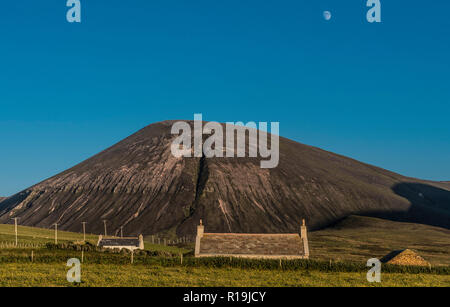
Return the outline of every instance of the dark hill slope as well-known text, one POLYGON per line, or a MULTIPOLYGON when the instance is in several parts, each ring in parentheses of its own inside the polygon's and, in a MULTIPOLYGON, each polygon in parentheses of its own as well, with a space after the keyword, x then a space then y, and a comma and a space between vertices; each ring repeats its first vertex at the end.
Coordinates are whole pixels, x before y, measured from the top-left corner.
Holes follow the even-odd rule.
POLYGON ((80 231, 82 221, 88 222, 88 232, 100 233, 103 229, 102 219, 107 219, 109 232, 117 232, 120 226, 124 226, 125 233, 146 234, 176 230, 178 234, 194 233, 196 224, 202 217, 208 232, 297 232, 301 218, 306 218, 312 228, 323 227, 351 214, 367 215, 428 224, 450 228, 450 194, 445 183, 435 183, 412 179, 332 153, 286 139, 280 138, 280 163, 276 169, 261 169, 257 158, 176 158, 171 155, 170 146, 174 136, 170 135, 171 121, 150 125, 108 149, 70 169, 0 202, 0 223, 11 223, 11 217, 20 217, 20 224, 41 227, 48 227, 57 222, 63 230, 80 231))
POLYGON ((373 257, 380 259, 384 256, 395 250, 412 249, 416 251, 433 265, 450 265, 450 230, 433 226, 414 223, 397 222, 388 220, 369 217, 354 216, 350 216, 327 228, 309 233, 309 237, 311 256, 315 259, 330 260, 328 259, 338 260, 353 261, 362 263, 373 257))

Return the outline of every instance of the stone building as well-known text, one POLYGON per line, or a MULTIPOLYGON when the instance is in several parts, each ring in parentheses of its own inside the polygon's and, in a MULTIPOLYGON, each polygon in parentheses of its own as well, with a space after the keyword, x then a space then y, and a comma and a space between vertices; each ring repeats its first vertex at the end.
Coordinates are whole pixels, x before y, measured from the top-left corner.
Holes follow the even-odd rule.
POLYGON ((397 250, 392 252, 385 256, 381 259, 381 262, 388 264, 398 265, 415 266, 430 266, 430 263, 423 258, 416 252, 412 250, 408 249, 403 249, 405 250, 397 250))
POLYGON ((100 234, 98 241, 97 246, 105 248, 116 249, 127 249, 132 251, 138 249, 142 250, 144 249, 144 245, 143 236, 141 235, 137 236, 139 237, 117 238, 112 238, 104 237, 100 234))
POLYGON ((197 232, 195 248, 195 257, 217 257, 221 256, 234 257, 256 258, 289 259, 305 259, 309 258, 309 250, 306 225, 304 219, 300 229, 300 234, 296 233, 288 234, 252 234, 230 233, 206 233, 201 219, 200 224, 197 228, 197 232))

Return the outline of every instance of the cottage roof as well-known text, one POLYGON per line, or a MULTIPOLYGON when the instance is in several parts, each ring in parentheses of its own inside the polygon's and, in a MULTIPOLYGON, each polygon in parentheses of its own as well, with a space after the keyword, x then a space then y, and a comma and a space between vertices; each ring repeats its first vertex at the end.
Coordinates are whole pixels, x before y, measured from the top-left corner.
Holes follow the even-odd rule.
POLYGON ((299 234, 248 234, 226 233, 204 233, 201 239, 200 250, 200 255, 241 255, 266 256, 305 256, 303 241, 299 234))
POLYGON ((98 245, 101 247, 106 246, 126 246, 139 247, 140 242, 139 238, 102 238, 99 243, 98 245))

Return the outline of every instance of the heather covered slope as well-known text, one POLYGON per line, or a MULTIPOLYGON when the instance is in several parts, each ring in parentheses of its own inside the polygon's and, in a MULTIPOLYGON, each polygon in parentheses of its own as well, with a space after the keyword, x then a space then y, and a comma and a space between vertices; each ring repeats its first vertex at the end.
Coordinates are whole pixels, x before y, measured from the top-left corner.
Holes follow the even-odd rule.
POLYGON ((397 250, 412 249, 428 261, 434 266, 439 265, 450 266, 450 230, 443 228, 414 223, 399 222, 369 217, 355 216, 349 216, 326 228, 309 233, 310 255, 311 259, 342 261, 351 261, 364 263, 369 259, 374 257, 380 259, 392 252, 397 250))
POLYGON ((63 230, 79 231, 81 221, 87 221, 89 232, 101 232, 103 228, 102 220, 107 219, 110 233, 117 232, 121 225, 130 234, 148 234, 164 232, 183 234, 193 234, 199 219, 203 218, 207 232, 297 232, 302 218, 306 218, 311 229, 324 227, 352 214, 366 215, 427 224, 450 228, 450 195, 448 184, 423 181, 409 178, 341 156, 283 138, 280 139, 280 162, 278 168, 261 170, 258 158, 176 158, 171 155, 170 146, 174 136, 170 135, 171 121, 151 125, 106 150, 70 169, 0 202, 0 223, 10 223, 10 217, 20 217, 21 224, 42 227, 48 227, 57 222, 63 230))

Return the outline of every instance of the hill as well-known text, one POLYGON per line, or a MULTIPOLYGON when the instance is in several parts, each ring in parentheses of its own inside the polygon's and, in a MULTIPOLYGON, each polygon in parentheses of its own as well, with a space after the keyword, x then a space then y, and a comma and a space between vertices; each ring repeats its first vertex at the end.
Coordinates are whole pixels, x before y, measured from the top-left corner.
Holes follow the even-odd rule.
POLYGON ((210 232, 297 232, 302 218, 307 218, 309 229, 319 229, 332 224, 352 214, 379 217, 402 221, 414 222, 450 228, 450 195, 448 184, 408 178, 391 172, 313 147, 280 137, 280 162, 278 168, 261 170, 258 158, 176 158, 171 154, 170 145, 175 137, 170 132, 173 120, 150 125, 97 155, 57 175, 0 202, 0 223, 11 223, 11 217, 20 217, 20 224, 47 228, 57 222, 62 230, 79 231, 81 221, 88 221, 88 232, 99 233, 103 231, 103 220, 108 220, 109 233, 118 233, 121 225, 130 234, 145 234, 162 233, 193 234, 199 219, 203 218, 206 230, 210 232))
POLYGON ((369 217, 355 216, 352 215, 339 221, 327 228, 309 233, 309 240, 312 259, 349 261, 364 262, 373 257, 380 259, 389 253, 396 250, 411 249, 415 250, 428 261, 433 265, 450 265, 450 230, 438 227, 412 223, 390 221, 383 219, 369 217))

